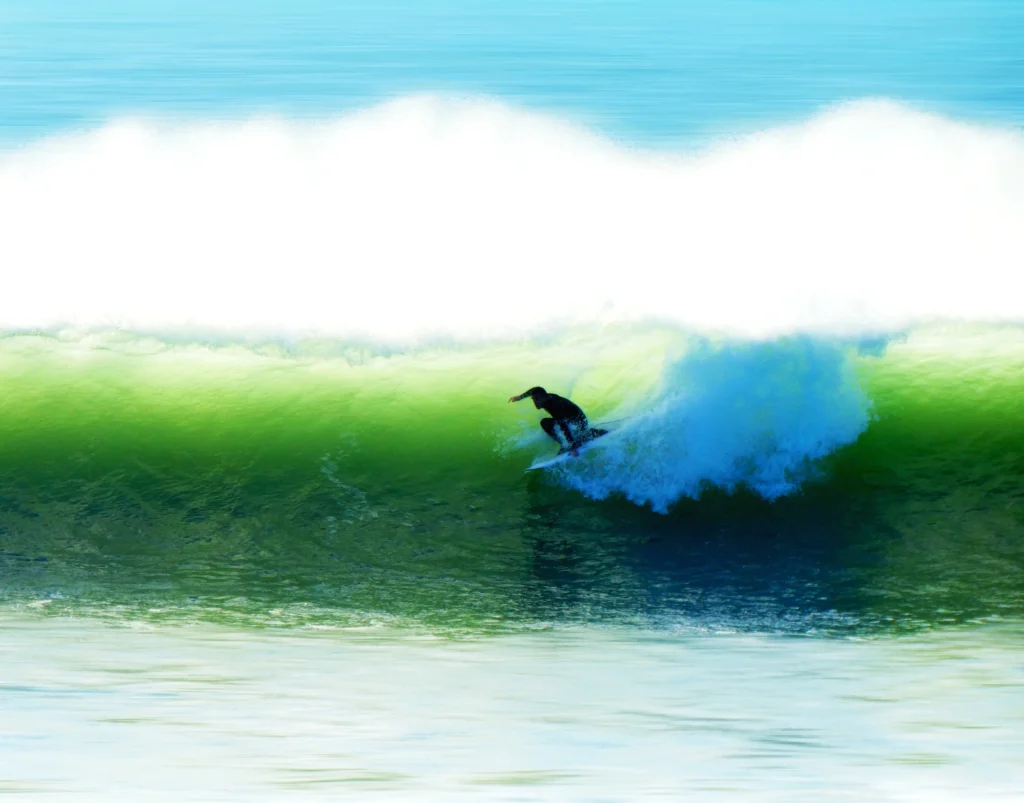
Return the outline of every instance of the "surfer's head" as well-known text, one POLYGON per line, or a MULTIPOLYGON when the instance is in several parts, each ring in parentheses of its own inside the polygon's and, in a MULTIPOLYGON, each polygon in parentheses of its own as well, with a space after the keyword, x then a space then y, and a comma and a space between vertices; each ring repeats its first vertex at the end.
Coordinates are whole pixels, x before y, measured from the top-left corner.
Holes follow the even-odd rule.
POLYGON ((536 386, 519 395, 511 397, 508 402, 517 402, 528 397, 533 399, 536 408, 541 409, 550 395, 543 387, 536 386))

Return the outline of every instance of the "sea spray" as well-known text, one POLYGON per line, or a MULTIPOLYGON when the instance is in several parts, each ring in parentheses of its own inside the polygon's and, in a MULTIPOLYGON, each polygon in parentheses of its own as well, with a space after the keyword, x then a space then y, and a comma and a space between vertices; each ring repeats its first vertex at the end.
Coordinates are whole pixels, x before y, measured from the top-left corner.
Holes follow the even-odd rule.
POLYGON ((857 378, 849 345, 805 337, 759 343, 716 342, 695 338, 684 355, 666 362, 657 393, 587 460, 569 463, 561 474, 569 485, 597 499, 619 492, 638 504, 649 503, 655 511, 665 513, 671 504, 684 497, 696 498, 709 486, 732 492, 741 485, 769 500, 797 491, 816 471, 818 460, 856 439, 869 423, 870 403, 857 378))

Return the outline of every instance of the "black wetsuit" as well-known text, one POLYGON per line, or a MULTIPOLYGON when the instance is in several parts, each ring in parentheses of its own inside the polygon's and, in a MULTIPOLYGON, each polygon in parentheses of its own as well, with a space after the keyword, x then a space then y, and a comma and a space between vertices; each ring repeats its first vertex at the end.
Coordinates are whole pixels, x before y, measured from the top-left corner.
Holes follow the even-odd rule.
POLYGON ((563 450, 577 448, 600 434, 604 434, 604 430, 594 430, 590 428, 587 418, 580 407, 564 397, 548 393, 541 403, 534 397, 535 406, 551 414, 552 418, 543 418, 540 423, 545 433, 557 441, 563 450))

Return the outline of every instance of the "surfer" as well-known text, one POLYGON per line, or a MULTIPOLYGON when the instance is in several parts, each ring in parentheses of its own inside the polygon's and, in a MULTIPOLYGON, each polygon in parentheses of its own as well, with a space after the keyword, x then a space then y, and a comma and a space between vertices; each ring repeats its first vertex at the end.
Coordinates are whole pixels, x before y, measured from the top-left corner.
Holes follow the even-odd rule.
POLYGON ((561 446, 560 453, 569 452, 576 456, 580 446, 606 433, 603 429, 591 428, 586 416, 580 407, 564 397, 547 392, 544 387, 534 387, 519 395, 510 397, 509 404, 530 397, 537 409, 542 409, 549 413, 552 417, 542 419, 540 423, 543 431, 561 446))

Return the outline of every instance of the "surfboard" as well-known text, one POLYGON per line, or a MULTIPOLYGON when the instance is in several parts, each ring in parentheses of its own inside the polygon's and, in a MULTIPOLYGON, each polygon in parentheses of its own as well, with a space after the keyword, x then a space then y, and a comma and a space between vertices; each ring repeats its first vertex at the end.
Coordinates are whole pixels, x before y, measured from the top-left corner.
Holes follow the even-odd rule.
MULTIPOLYGON (((575 459, 578 456, 569 451, 561 451, 553 457, 533 464, 524 470, 527 472, 548 469, 561 464, 569 460, 575 459)), ((576 451, 580 456, 584 452, 592 447, 605 435, 609 434, 607 430, 603 430, 590 440, 578 447, 576 451)))

